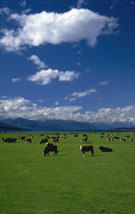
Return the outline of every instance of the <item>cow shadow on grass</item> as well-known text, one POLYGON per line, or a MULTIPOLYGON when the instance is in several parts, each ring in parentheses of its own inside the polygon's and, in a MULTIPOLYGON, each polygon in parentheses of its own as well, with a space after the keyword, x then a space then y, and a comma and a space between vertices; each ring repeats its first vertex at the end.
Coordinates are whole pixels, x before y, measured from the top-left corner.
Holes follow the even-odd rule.
POLYGON ((47 153, 45 156, 42 151, 42 156, 45 157, 56 157, 54 158, 59 157, 64 157, 69 155, 62 152, 59 152, 59 150, 56 156, 54 153, 50 152, 48 156, 47 153))
POLYGON ((81 155, 81 157, 88 157, 89 158, 100 157, 104 155, 97 155, 99 154, 93 156, 91 155, 83 155, 85 156, 81 155))

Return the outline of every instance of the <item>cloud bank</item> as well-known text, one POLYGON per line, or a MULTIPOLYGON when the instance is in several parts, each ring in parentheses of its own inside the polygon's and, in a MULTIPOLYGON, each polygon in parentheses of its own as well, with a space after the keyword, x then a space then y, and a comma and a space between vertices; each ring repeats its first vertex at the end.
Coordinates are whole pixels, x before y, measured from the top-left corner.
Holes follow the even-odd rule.
POLYGON ((4 98, 0 100, 0 117, 1 119, 14 118, 21 117, 26 119, 35 120, 55 119, 67 119, 67 118, 71 119, 73 114, 82 108, 79 106, 65 106, 48 108, 46 107, 41 107, 34 103, 32 103, 28 100, 21 97, 17 97, 17 98, 10 99, 4 98))
POLYGON ((21 97, 13 98, 14 99, 9 99, 6 97, 1 97, 0 104, 0 119, 13 118, 21 117, 24 118, 32 120, 38 120, 55 119, 70 120, 74 120, 79 122, 98 123, 114 124, 115 122, 128 123, 135 125, 135 106, 129 106, 121 108, 119 107, 113 109, 111 108, 102 108, 97 111, 88 111, 80 114, 80 110, 82 110, 82 106, 58 106, 50 108, 46 107, 41 107, 34 103, 32 103, 28 100, 21 97))
POLYGON ((14 13, 9 16, 9 20, 14 21, 18 24, 16 29, 2 29, 1 34, 0 43, 0 47, 4 48, 6 51, 10 52, 15 51, 13 52, 19 51, 27 47, 31 47, 33 46, 37 47, 44 44, 48 43, 56 45, 63 43, 71 43, 78 42, 81 40, 86 40, 89 46, 93 47, 97 42, 98 36, 110 34, 114 31, 117 26, 117 22, 116 18, 104 16, 87 9, 76 9, 74 8, 69 11, 64 13, 48 12, 44 11, 40 13, 32 14, 20 14, 14 13))

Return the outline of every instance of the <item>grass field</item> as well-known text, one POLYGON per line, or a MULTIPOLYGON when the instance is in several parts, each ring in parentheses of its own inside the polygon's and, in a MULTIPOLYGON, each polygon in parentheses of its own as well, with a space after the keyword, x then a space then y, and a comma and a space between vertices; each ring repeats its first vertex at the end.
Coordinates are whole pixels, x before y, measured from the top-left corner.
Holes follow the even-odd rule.
MULTIPOLYGON (((89 144, 94 145, 95 157, 88 153, 82 158, 79 146, 81 145, 80 140, 82 137, 82 133, 79 133, 78 138, 74 138, 74 134, 68 133, 66 139, 61 138, 58 144, 59 156, 54 156, 52 152, 49 156, 43 156, 42 153, 46 144, 40 145, 40 141, 43 137, 40 136, 41 133, 31 133, 34 136, 32 144, 25 144, 22 140, 17 140, 17 143, 4 143, 0 140, 0 214, 82 214, 135 214, 135 207, 134 203, 135 199, 135 136, 131 133, 130 134, 134 139, 132 142, 120 142, 118 139, 111 142, 106 142, 105 138, 102 139, 100 133, 88 133, 89 144), (114 152, 110 153, 103 153, 98 149, 100 145, 112 148, 114 152)), ((26 135, 30 134, 18 133, 2 134, 1 132, 0 137, 6 137, 8 136, 13 137, 26 135)), ((129 135, 129 133, 119 133, 119 137, 129 135)), ((51 137, 56 134, 50 133, 51 137)))

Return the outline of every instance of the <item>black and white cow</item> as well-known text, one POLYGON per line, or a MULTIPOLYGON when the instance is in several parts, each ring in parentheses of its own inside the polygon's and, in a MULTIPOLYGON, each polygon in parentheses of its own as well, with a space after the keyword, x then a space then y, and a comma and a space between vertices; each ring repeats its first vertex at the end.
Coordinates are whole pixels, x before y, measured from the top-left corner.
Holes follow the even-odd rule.
POLYGON ((94 152, 93 145, 89 145, 85 146, 80 146, 80 149, 82 152, 83 157, 85 154, 85 152, 89 152, 89 150, 94 157, 94 152))
POLYGON ((45 155, 49 155, 49 152, 54 152, 54 155, 57 155, 58 151, 57 146, 52 144, 48 143, 44 150, 45 151, 41 154, 45 155))
POLYGON ((99 150, 101 150, 103 152, 111 152, 114 151, 110 148, 108 148, 101 146, 100 145, 99 150))

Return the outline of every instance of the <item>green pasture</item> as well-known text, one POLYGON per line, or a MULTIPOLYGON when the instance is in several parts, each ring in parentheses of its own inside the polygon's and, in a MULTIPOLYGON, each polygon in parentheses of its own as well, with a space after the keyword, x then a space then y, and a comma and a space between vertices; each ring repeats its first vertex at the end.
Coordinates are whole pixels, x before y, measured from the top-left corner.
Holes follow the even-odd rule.
MULTIPOLYGON (((94 145, 95 157, 88 153, 82 158, 79 146, 81 145, 82 133, 79 133, 78 137, 74 138, 74 133, 67 133, 67 139, 60 138, 58 145, 59 154, 55 157, 52 152, 49 156, 43 156, 42 153, 46 144, 40 145, 40 140, 46 136, 41 137, 41 133, 31 133, 34 138, 32 144, 26 144, 18 138, 17 143, 4 143, 0 140, 0 214, 135 214, 135 208, 135 135, 132 133, 114 133, 112 134, 121 137, 121 138, 129 134, 134 140, 130 142, 120 142, 118 139, 111 142, 106 142, 105 138, 101 138, 101 133, 88 133, 88 144, 94 145), (103 153, 98 148, 102 145, 113 149, 113 153, 103 153)), ((29 133, 10 133, 6 134, 0 133, 0 137, 14 137, 26 135, 29 136, 29 133)), ((55 136, 55 133, 48 133, 49 136, 55 136)), ((60 133, 60 137, 64 135, 64 133, 60 133)))

